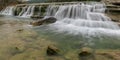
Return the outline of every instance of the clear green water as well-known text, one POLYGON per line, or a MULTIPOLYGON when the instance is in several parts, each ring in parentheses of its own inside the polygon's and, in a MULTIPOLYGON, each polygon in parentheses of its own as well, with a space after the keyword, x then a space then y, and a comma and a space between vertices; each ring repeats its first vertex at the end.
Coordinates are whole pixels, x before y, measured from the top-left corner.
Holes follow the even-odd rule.
POLYGON ((88 37, 81 35, 74 35, 70 34, 72 35, 65 33, 67 32, 61 33, 57 33, 53 31, 47 30, 47 27, 45 26, 41 27, 34 28, 35 32, 36 30, 39 34, 43 34, 41 35, 49 40, 57 42, 58 44, 64 47, 65 47, 65 46, 70 48, 73 49, 77 48, 80 49, 78 48, 86 46, 91 47, 97 49, 119 49, 120 46, 119 41, 120 43, 120 38, 113 37, 109 36, 102 36, 98 37, 100 36, 92 37, 94 36, 88 37))

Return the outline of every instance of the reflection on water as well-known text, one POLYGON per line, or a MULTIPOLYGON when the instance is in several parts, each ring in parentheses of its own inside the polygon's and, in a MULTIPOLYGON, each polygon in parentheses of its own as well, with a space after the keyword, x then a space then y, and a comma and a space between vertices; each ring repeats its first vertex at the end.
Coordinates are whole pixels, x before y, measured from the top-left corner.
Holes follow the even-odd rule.
POLYGON ((73 53, 76 53, 77 50, 83 47, 87 47, 86 46, 90 47, 94 49, 119 49, 120 46, 119 41, 120 43, 120 38, 113 37, 109 36, 89 36, 87 37, 80 34, 77 35, 67 34, 67 32, 61 32, 63 33, 56 32, 47 25, 40 26, 34 27, 33 27, 29 25, 30 21, 32 21, 31 19, 27 19, 16 17, 4 16, 0 16, 0 23, 3 22, 5 23, 1 25, 0 26, 0 56, 0 60, 49 60, 53 58, 55 58, 52 60, 64 60, 68 59, 73 60, 78 60, 77 56, 73 53), (64 55, 64 57, 53 57, 51 58, 46 56, 46 49, 50 44, 55 44, 61 51, 60 55, 64 55), (71 58, 71 56, 73 57, 75 58, 71 58), (91 37, 93 38, 90 38, 91 37))

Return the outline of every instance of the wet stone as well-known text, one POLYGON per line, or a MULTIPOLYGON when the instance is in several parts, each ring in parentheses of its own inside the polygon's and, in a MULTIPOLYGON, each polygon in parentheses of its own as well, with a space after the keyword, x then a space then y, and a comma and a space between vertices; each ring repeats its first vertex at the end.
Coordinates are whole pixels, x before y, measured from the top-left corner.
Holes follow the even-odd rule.
POLYGON ((56 47, 52 45, 50 46, 48 46, 47 51, 47 55, 50 56, 54 56, 58 55, 59 51, 60 50, 56 47))

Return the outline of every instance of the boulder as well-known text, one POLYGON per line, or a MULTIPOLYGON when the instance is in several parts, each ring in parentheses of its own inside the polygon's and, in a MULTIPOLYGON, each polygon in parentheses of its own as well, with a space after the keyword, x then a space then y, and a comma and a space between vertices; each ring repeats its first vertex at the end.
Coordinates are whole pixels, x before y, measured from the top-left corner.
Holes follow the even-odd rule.
POLYGON ((48 46, 47 51, 47 55, 52 56, 58 55, 59 49, 56 47, 52 45, 50 46, 48 46))
POLYGON ((42 19, 34 22, 29 23, 34 26, 39 26, 45 24, 55 23, 57 20, 57 19, 53 17, 49 17, 49 18, 42 19))

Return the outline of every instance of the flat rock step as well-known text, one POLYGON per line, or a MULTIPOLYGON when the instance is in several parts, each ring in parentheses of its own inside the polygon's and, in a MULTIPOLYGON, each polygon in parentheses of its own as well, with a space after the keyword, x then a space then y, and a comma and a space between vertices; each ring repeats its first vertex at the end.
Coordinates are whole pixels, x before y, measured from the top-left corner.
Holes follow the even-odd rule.
POLYGON ((120 6, 112 5, 108 5, 105 7, 110 8, 120 8, 120 6))
POLYGON ((108 8, 107 10, 109 11, 116 12, 120 12, 120 8, 108 8))
POLYGON ((113 2, 112 4, 120 6, 120 2, 113 2))

